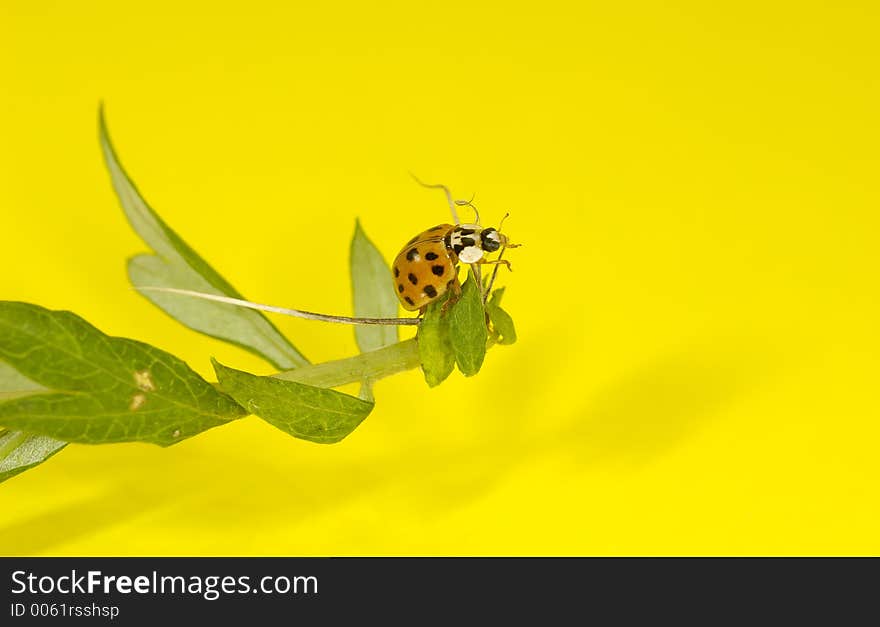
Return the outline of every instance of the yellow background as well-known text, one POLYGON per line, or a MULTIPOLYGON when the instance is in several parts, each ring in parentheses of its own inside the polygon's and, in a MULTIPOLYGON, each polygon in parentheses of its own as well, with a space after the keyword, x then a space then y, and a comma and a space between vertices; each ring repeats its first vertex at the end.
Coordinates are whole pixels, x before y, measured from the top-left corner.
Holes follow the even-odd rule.
MULTIPOLYGON (((75 311, 107 333, 142 339, 179 355, 208 377, 211 355, 232 366, 268 374, 268 366, 239 350, 183 329, 128 288, 123 261, 144 249, 119 210, 99 153, 95 113, 102 97, 119 156, 152 205, 231 282, 253 300, 334 313, 351 311, 346 252, 356 216, 387 258, 415 233, 448 217, 441 194, 416 187, 406 172, 449 184, 460 197, 475 196, 487 224, 511 211, 505 231, 526 246, 512 252, 506 306, 518 323, 519 343, 491 350, 481 374, 429 390, 416 370, 379 383, 377 409, 350 438, 331 447, 295 440, 252 416, 165 450, 147 445, 71 446, 49 462, 0 486, 0 553, 25 555, 632 554, 876 554, 880 552, 878 334, 878 10, 872 2, 637 2, 541 3, 525 12, 505 2, 476 8, 469 3, 355 3, 315 9, 306 3, 40 2, 4 0, 0 9, 0 296, 75 311)), ((272 318, 314 362, 355 353, 349 328, 272 318)))

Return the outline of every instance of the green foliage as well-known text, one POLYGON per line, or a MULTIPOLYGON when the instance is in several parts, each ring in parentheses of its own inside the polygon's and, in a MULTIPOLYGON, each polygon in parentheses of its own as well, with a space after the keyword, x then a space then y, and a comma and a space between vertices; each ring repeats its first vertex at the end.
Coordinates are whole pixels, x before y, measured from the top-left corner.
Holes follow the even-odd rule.
POLYGON ((496 343, 503 345, 514 344, 517 338, 515 327, 511 316, 499 306, 506 288, 501 288, 494 291, 486 304, 486 310, 489 316, 492 327, 492 337, 496 343))
POLYGON ((25 377, 5 362, 0 361, 0 402, 12 399, 48 391, 45 387, 38 384, 25 377))
MULTIPOLYGON (((122 207, 132 227, 152 249, 156 254, 140 254, 129 260, 128 269, 130 280, 134 286, 158 286, 212 293, 238 298, 244 298, 233 287, 172 230, 146 202, 120 163, 110 140, 102 110, 99 121, 101 145, 111 180, 122 207)), ((284 370, 309 363, 261 312, 215 302, 184 298, 159 292, 142 291, 142 295, 187 327, 213 337, 235 344, 260 356, 277 368, 284 370)))
MULTIPOLYGON (((390 270, 382 255, 365 234, 357 220, 350 246, 350 267, 354 316, 359 317, 392 318, 398 316, 398 300, 391 288, 392 284, 390 270)), ((371 351, 396 343, 399 339, 398 326, 367 325, 356 325, 354 328, 357 344, 361 352, 371 351)))
MULTIPOLYGON (((29 434, 19 431, 11 431, 0 427, 0 482, 43 462, 66 446, 66 442, 43 436, 29 434)), ((6 363, 0 361, 0 402, 46 392, 47 388, 32 381, 23 376, 6 363)))
POLYGON ((273 377, 258 376, 231 368, 212 360, 220 385, 248 411, 293 436, 318 443, 335 443, 347 436, 363 421, 373 408, 373 403, 333 390, 316 387, 273 377))
POLYGON ((417 339, 422 370, 427 384, 431 387, 435 387, 444 381, 451 373, 455 366, 456 358, 451 344, 449 326, 449 317, 445 315, 442 309, 447 300, 448 296, 429 305, 422 322, 419 326, 417 339))
POLYGON ((202 378, 179 359, 152 346, 133 340, 107 336, 75 314, 63 311, 52 311, 32 304, 2 301, 0 305, 0 358, 22 375, 46 389, 0 402, 0 426, 73 442, 96 443, 143 441, 169 445, 244 415, 241 407, 202 378))
POLYGON ((273 375, 275 378, 305 383, 309 385, 326 388, 331 388, 364 381, 368 379, 377 380, 419 367, 419 353, 416 339, 408 339, 383 348, 342 359, 329 361, 300 368, 282 371, 273 375))
MULTIPOLYGON (((485 306, 472 272, 458 301, 444 308, 445 298, 428 306, 416 338, 400 342, 397 326, 356 326, 355 335, 361 354, 312 366, 261 312, 222 303, 158 291, 141 291, 142 295, 189 328, 239 346, 265 359, 280 371, 271 377, 258 376, 213 362, 219 384, 208 383, 181 360, 157 348, 135 340, 107 336, 75 314, 20 302, 0 301, 0 482, 41 463, 72 442, 93 444, 132 441, 169 445, 251 413, 295 437, 323 444, 341 441, 367 417, 373 408, 373 383, 382 378, 421 366, 428 386, 435 387, 447 378, 456 365, 466 377, 477 373, 483 363, 488 343, 511 344, 517 339, 511 317, 499 306, 504 289, 496 290, 485 306), (360 399, 331 389, 352 383, 362 383, 360 399)), ((100 117, 100 141, 114 188, 130 224, 154 252, 133 257, 128 263, 129 277, 135 287, 175 288, 241 299, 241 295, 149 207, 123 169, 110 142, 102 111, 100 117)), ((354 314, 361 318, 393 318, 399 310, 386 262, 357 222, 349 250, 354 314)))
POLYGON ((7 431, 0 434, 0 483, 24 471, 41 463, 65 447, 67 443, 50 437, 30 434, 19 431, 7 431))
POLYGON ((486 316, 479 287, 471 273, 462 287, 462 295, 458 302, 450 308, 449 317, 449 334, 451 345, 459 370, 466 376, 472 376, 480 370, 486 353, 486 343, 488 336, 486 321, 486 316))

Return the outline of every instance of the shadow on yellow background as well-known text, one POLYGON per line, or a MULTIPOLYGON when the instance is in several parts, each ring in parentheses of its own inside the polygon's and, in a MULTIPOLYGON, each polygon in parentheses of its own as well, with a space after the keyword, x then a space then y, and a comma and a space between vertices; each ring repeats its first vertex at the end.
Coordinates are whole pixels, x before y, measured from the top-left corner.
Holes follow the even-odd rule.
MULTIPOLYGON (((447 218, 444 199, 411 183, 408 170, 475 197, 487 224, 511 211, 505 230, 525 246, 512 252, 505 306, 517 320, 518 344, 491 349, 480 375, 428 389, 417 371, 379 382, 376 411, 338 446, 298 441, 251 417, 166 449, 143 445, 71 446, 49 462, 0 486, 0 555, 719 554, 874 554, 879 550, 878 437, 877 226, 877 10, 873 4, 734 3, 545 4, 529 15, 504 6, 282 8, 279 3, 187 3, 9 3, 0 8, 0 67, 5 77, 0 107, 0 297, 75 311, 107 333, 142 339, 179 356, 207 377, 210 358, 261 374, 271 370, 248 353, 185 330, 134 293, 125 281, 125 259, 144 250, 119 211, 99 154, 95 118, 100 98, 120 157, 151 205, 237 288, 254 300, 333 313, 350 313, 346 252, 356 216, 387 258, 417 231, 447 218)), ((275 317, 274 321, 313 362, 355 353, 351 329, 275 317)))

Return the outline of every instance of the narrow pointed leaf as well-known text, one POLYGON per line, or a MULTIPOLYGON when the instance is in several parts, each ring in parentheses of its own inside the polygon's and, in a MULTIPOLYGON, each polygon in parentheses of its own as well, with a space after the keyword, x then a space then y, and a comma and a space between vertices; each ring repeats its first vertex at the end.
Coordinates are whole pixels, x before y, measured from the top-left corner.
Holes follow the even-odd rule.
POLYGON ((466 376, 472 376, 480 370, 486 351, 486 343, 488 335, 485 318, 485 313, 479 288, 471 273, 463 285, 461 299, 450 308, 449 317, 449 330, 452 347, 459 370, 466 376))
POLYGON ((494 291, 486 305, 486 310, 489 315, 493 330, 493 336, 497 342, 502 345, 514 344, 517 338, 514 324, 511 316, 504 310, 500 306, 501 299, 504 293, 505 288, 501 288, 494 291))
POLYGON ((426 381, 430 387, 437 386, 449 376, 455 367, 455 355, 452 348, 449 330, 449 317, 441 314, 441 310, 445 299, 441 299, 428 306, 422 322, 419 326, 417 337, 421 367, 426 381))
MULTIPOLYGON (((120 163, 110 140, 102 110, 100 116, 100 142, 113 185, 123 209, 132 227, 153 250, 156 255, 139 255, 129 262, 129 279, 135 287, 171 287, 218 294, 242 299, 241 294, 236 290, 186 243, 146 202, 120 163)), ((168 314, 189 328, 242 347, 263 358, 278 369, 289 369, 309 363, 262 313, 229 305, 153 292, 140 293, 168 314)))
MULTIPOLYGON (((0 483, 5 480, 41 463, 62 449, 68 443, 50 437, 28 434, 18 431, 10 431, 0 428, 0 483)), ((23 397, 48 391, 45 387, 31 381, 3 362, 0 362, 0 401, 23 397)))
POLYGON ((347 436, 363 421, 373 408, 373 403, 330 389, 315 387, 301 383, 270 377, 258 376, 231 368, 214 361, 214 367, 221 387, 249 412, 259 417, 294 437, 325 444, 338 442, 347 436))
POLYGON ((8 431, 0 434, 0 483, 22 472, 42 463, 65 447, 67 442, 45 436, 29 434, 19 431, 8 431))
POLYGON ((494 290, 490 296, 487 302, 500 307, 504 295, 506 291, 506 287, 502 287, 494 290))
MULTIPOLYGON (((359 221, 356 221, 355 229, 350 246, 350 267, 354 316, 360 317, 392 318, 398 316, 398 300, 392 289, 390 269, 380 252, 364 233, 359 221)), ((369 352, 397 342, 399 338, 399 327, 375 325, 369 326, 359 325, 354 327, 357 344, 361 352, 369 352)))
POLYGON ((0 426, 71 442, 98 443, 140 441, 169 445, 244 415, 243 409, 230 398, 216 389, 176 357, 142 342, 106 335, 75 314, 64 311, 53 311, 27 303, 0 301, 0 358, 26 378, 47 390, 0 402, 0 426))

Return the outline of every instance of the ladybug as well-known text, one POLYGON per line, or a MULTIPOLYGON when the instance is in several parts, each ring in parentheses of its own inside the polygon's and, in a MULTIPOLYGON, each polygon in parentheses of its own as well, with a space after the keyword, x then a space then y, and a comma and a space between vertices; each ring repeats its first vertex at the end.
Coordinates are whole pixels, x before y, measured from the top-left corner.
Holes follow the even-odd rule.
MULTIPOLYGON (((403 308, 410 311, 421 310, 450 291, 456 299, 462 289, 458 281, 458 263, 475 264, 503 264, 510 268, 509 262, 501 259, 487 260, 484 255, 498 251, 503 247, 511 247, 505 235, 495 228, 483 228, 479 223, 479 213, 476 224, 442 224, 432 227, 409 240, 396 257, 391 268, 394 288, 403 308)), ((454 201, 455 204, 474 206, 468 201, 454 201)), ((454 205, 450 202, 454 218, 458 221, 454 205)))
MULTIPOLYGON (((424 313, 428 305, 451 291, 451 297, 444 304, 444 309, 458 299, 462 288, 458 281, 458 262, 476 266, 474 273, 478 285, 482 286, 478 269, 480 265, 494 265, 494 270, 483 292, 483 303, 490 294, 500 263, 510 269, 510 262, 501 258, 506 248, 515 248, 521 245, 510 243, 507 237, 500 232, 504 218, 497 228, 482 228, 478 211, 471 201, 454 200, 445 185, 430 185, 423 183, 413 175, 414 180, 425 187, 443 189, 455 224, 442 224, 432 227, 409 240, 394 260, 392 267, 394 289, 404 309, 424 313), (468 206, 475 211, 475 224, 460 224, 455 206, 468 206), (486 254, 501 250, 497 259, 487 261, 486 254)), ((377 325, 420 325, 420 318, 373 318, 338 316, 267 305, 216 294, 173 288, 143 286, 136 288, 141 291, 157 291, 189 296, 262 311, 267 311, 307 319, 348 324, 377 325)))

